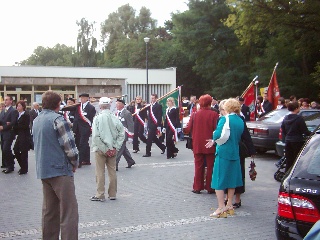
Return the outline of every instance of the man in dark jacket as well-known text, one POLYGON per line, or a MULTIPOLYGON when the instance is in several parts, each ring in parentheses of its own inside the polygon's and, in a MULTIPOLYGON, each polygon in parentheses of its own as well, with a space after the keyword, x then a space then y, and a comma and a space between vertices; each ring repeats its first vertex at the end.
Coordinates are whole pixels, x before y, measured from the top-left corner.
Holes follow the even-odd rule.
POLYGON ((18 112, 12 107, 13 99, 11 96, 6 96, 4 99, 5 107, 2 111, 0 115, 1 124, 0 128, 1 134, 1 138, 2 160, 2 164, 1 168, 7 168, 1 172, 6 174, 10 173, 14 171, 14 157, 11 149, 14 138, 15 140, 15 135, 13 130, 13 126, 16 124, 18 116, 18 112))
POLYGON ((288 109, 291 113, 285 117, 283 121, 281 127, 283 136, 283 140, 286 142, 285 148, 286 162, 286 166, 285 171, 289 170, 293 164, 298 154, 304 143, 304 135, 311 135, 302 116, 298 115, 300 110, 298 102, 292 102, 287 105, 288 109))
POLYGON ((151 155, 151 150, 152 142, 154 142, 162 151, 161 155, 165 153, 166 146, 160 142, 159 138, 156 136, 159 135, 161 131, 162 119, 162 107, 157 101, 157 94, 151 94, 151 102, 149 107, 147 108, 148 112, 148 135, 146 149, 146 154, 142 156, 145 157, 150 157, 151 155))
POLYGON ((75 135, 75 139, 77 147, 79 150, 79 169, 83 165, 91 165, 90 158, 90 153, 89 138, 91 134, 91 127, 93 119, 96 113, 95 107, 89 103, 89 94, 83 93, 79 95, 80 99, 80 103, 72 106, 63 107, 62 111, 70 111, 74 110, 75 112, 73 124, 73 131, 75 135))
POLYGON ((250 121, 250 110, 248 106, 244 104, 244 98, 240 97, 239 96, 239 100, 241 107, 241 115, 244 119, 246 121, 250 121))

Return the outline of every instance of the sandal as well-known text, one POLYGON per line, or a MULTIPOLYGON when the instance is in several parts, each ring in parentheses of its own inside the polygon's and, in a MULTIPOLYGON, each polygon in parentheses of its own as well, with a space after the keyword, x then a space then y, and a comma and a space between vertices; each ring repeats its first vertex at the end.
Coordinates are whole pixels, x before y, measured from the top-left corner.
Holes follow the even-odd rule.
POLYGON ((226 210, 227 214, 232 215, 236 214, 235 213, 234 209, 232 205, 228 205, 227 207, 226 205, 226 210))
POLYGON ((210 214, 210 217, 217 218, 227 218, 227 211, 226 213, 225 209, 221 208, 218 208, 214 213, 210 214))

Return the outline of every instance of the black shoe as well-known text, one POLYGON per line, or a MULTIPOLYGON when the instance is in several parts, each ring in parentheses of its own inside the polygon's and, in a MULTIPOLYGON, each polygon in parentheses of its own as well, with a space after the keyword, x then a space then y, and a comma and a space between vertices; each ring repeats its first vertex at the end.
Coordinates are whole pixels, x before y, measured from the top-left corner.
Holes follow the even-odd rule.
POLYGON ((2 165, 1 168, 6 168, 6 166, 2 165))
POLYGON ((116 168, 116 171, 118 171, 118 168, 116 168))
POLYGON ((7 169, 3 171, 6 175, 7 174, 13 172, 15 170, 7 169))
POLYGON ((241 199, 239 203, 234 203, 233 206, 235 208, 240 208, 241 206, 241 199))
POLYGON ((162 150, 161 154, 164 154, 166 149, 166 148, 165 146, 162 150))
POLYGON ((151 154, 146 154, 141 157, 151 157, 151 154))
POLYGON ((20 170, 19 175, 22 175, 27 174, 28 171, 21 171, 20 170))
POLYGON ((201 194, 201 191, 196 190, 192 190, 193 193, 197 194, 201 194))
POLYGON ((129 165, 125 168, 131 168, 134 164, 135 166, 135 162, 131 164, 127 164, 129 165))
POLYGON ((141 150, 134 150, 133 153, 137 153, 141 150))

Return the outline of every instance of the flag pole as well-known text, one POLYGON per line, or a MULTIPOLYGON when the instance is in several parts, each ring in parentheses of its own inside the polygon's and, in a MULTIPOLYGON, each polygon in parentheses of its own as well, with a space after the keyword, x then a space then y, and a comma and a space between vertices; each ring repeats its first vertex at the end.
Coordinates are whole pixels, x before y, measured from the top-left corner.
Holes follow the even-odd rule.
MULTIPOLYGON (((272 80, 274 74, 278 65, 278 61, 275 66, 272 74, 270 79, 269 83, 268 87, 269 86, 272 80)), ((269 90, 269 89, 268 88, 268 90, 269 90)))
MULTIPOLYGON (((161 97, 156 100, 159 101, 161 100, 175 91, 183 86, 182 84, 181 86, 179 86, 173 90, 169 92, 161 97)), ((149 102, 145 107, 141 108, 140 111, 144 110, 145 109, 150 106, 149 102)), ((132 116, 135 116, 136 114, 137 113, 133 113, 132 116)))

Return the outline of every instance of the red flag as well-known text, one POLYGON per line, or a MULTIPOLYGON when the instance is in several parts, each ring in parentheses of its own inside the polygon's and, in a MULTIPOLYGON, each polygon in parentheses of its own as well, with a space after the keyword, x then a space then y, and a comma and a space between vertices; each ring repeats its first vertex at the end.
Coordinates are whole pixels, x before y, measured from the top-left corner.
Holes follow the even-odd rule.
POLYGON ((240 97, 244 98, 244 104, 248 106, 250 110, 250 121, 254 121, 255 119, 255 98, 254 85, 252 81, 247 88, 240 97))
POLYGON ((278 84, 276 76, 276 72, 275 69, 271 77, 269 84, 267 93, 268 97, 268 100, 272 103, 273 109, 276 109, 278 104, 278 100, 280 97, 280 93, 278 84))

